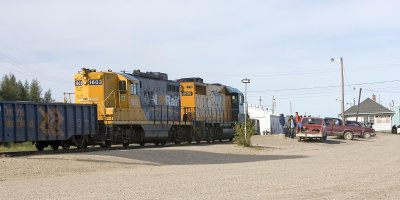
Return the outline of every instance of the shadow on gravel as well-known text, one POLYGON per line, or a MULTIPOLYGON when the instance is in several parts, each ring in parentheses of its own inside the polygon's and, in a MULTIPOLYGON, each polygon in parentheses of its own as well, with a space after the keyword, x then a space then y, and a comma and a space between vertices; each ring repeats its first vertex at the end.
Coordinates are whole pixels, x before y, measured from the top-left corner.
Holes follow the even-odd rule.
POLYGON ((245 163, 251 162, 266 161, 304 158, 307 156, 287 155, 254 155, 232 154, 227 154, 207 152, 200 151, 182 150, 154 149, 149 150, 137 150, 115 151, 90 152, 89 155, 97 155, 110 156, 131 159, 154 163, 161 165, 194 165, 217 164, 245 163))
POLYGON ((337 144, 342 144, 346 143, 346 142, 338 140, 335 140, 329 139, 324 143, 323 143, 319 140, 315 139, 305 139, 307 140, 302 140, 303 143, 314 143, 328 144, 332 145, 337 144))

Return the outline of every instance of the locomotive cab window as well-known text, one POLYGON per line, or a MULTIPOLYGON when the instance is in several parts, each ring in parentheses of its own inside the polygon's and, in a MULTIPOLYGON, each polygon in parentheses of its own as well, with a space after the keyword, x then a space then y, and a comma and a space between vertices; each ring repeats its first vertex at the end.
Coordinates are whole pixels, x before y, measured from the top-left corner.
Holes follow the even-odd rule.
POLYGON ((118 90, 119 90, 121 94, 125 94, 126 92, 126 81, 119 81, 119 83, 118 87, 119 85, 118 90))
POLYGON ((232 96, 232 102, 235 104, 238 102, 236 98, 236 96, 232 96))
POLYGON ((131 95, 138 95, 138 83, 134 83, 132 84, 131 85, 131 95))

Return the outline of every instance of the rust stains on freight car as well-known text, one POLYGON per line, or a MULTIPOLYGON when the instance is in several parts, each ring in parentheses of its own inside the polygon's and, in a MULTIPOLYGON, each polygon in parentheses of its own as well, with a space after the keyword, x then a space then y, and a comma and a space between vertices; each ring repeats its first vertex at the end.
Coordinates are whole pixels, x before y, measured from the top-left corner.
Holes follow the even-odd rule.
POLYGON ((59 110, 55 108, 51 109, 48 109, 47 112, 42 107, 38 109, 42 117, 39 127, 42 132, 45 136, 63 136, 64 134, 63 130, 62 130, 61 126, 64 120, 64 119, 62 115, 59 111, 59 110))

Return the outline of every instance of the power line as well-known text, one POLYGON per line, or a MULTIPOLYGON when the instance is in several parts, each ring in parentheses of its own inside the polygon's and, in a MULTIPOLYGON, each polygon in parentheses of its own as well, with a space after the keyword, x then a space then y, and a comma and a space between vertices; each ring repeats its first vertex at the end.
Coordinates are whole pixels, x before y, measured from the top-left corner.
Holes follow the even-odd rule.
MULTIPOLYGON (((304 90, 319 89, 332 88, 336 88, 341 87, 338 85, 333 85, 329 86, 321 86, 311 87, 295 88, 277 89, 266 90, 254 91, 247 91, 250 93, 259 92, 257 93, 264 92, 274 92, 289 91, 304 90)), ((344 85, 347 86, 359 86, 363 85, 380 84, 396 82, 400 82, 400 80, 391 80, 389 81, 381 81, 375 82, 357 83, 349 85, 344 85)))
MULTIPOLYGON (((266 74, 225 74, 206 74, 204 75, 211 76, 236 76, 263 77, 272 77, 289 76, 300 75, 298 74, 307 75, 324 74, 328 74, 337 72, 337 70, 321 70, 321 66, 317 68, 307 68, 307 70, 292 72, 277 73, 271 74, 272 73, 266 74)), ((386 68, 398 68, 400 64, 378 64, 374 65, 354 65, 357 66, 375 66, 373 67, 363 67, 355 68, 351 69, 350 67, 345 67, 350 69, 347 69, 347 72, 353 71, 357 71, 372 70, 386 68)))
POLYGON ((2 53, 0 53, 0 60, 4 61, 4 62, 8 63, 14 67, 14 68, 3 66, 13 71, 16 71, 20 73, 31 77, 33 72, 35 74, 39 76, 40 78, 45 80, 58 82, 68 84, 66 83, 70 84, 70 81, 66 80, 62 78, 39 71, 25 64, 23 64, 17 61, 2 53), (23 67, 23 69, 19 69, 22 67, 23 67), (28 73, 30 72, 29 71, 32 72, 32 73, 28 73))

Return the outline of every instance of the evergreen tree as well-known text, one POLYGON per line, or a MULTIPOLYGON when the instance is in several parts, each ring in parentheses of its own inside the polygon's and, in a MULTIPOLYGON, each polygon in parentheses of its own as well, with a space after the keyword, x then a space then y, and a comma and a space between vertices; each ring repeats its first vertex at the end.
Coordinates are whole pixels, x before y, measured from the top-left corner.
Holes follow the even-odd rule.
POLYGON ((28 81, 26 80, 25 79, 24 87, 27 92, 27 101, 31 100, 30 99, 30 85, 28 81))
POLYGON ((43 102, 47 103, 51 103, 55 101, 56 100, 52 99, 51 91, 50 89, 46 91, 42 100, 43 102))
POLYGON ((16 77, 12 74, 6 75, 0 80, 0 100, 13 101, 23 101, 44 102, 48 103, 56 101, 52 99, 51 90, 46 91, 43 97, 41 96, 42 92, 39 80, 33 79, 30 84, 26 79, 24 83, 21 81, 17 81, 16 77))
POLYGON ((27 89, 21 81, 18 81, 17 84, 18 93, 17 95, 17 99, 21 101, 29 101, 29 88, 27 89))
POLYGON ((36 102, 40 102, 41 101, 41 97, 42 89, 41 89, 39 81, 35 79, 33 79, 30 85, 30 91, 29 93, 30 101, 36 102))
POLYGON ((18 88, 16 79, 14 75, 12 74, 8 75, 5 75, 2 79, 0 86, 1 94, 1 98, 4 100, 12 101, 13 100, 18 99, 18 88))

